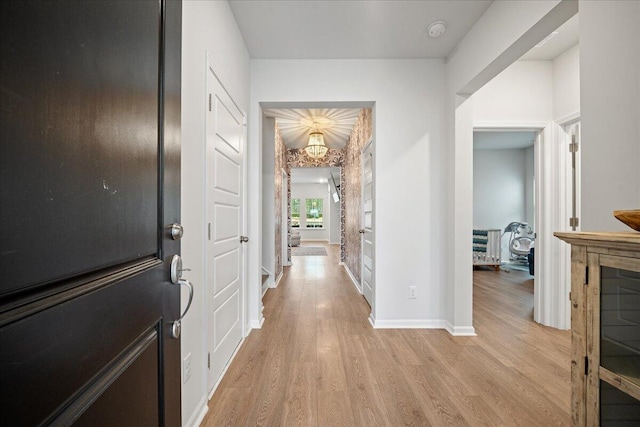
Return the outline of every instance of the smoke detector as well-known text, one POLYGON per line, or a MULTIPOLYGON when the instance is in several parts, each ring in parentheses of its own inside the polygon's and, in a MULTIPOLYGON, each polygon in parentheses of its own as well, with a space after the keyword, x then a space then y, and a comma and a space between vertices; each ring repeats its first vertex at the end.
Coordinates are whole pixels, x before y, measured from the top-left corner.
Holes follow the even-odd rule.
POLYGON ((428 26, 428 33, 430 37, 435 38, 440 37, 445 32, 446 28, 446 22, 444 21, 435 21, 428 26))

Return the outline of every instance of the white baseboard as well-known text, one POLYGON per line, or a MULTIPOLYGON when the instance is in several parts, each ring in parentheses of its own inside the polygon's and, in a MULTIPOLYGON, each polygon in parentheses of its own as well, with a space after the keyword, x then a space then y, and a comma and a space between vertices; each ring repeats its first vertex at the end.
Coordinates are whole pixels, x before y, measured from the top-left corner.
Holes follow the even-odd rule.
POLYGON ((445 321, 445 329, 453 336, 477 336, 474 326, 453 326, 449 321, 445 321))
POLYGON ((227 372, 229 367, 231 364, 244 343, 245 339, 243 338, 238 345, 231 356, 228 362, 225 366, 218 379, 211 390, 208 395, 208 399, 210 400, 227 372))
POLYGON ((281 271, 274 283, 275 284, 271 287, 276 289, 279 284, 281 279, 282 279, 283 275, 283 271, 281 271))
POLYGON ((269 284, 269 280, 266 280, 265 283, 262 284, 262 288, 261 297, 265 297, 264 296, 269 288, 272 287, 269 284))
POLYGON ((206 396, 203 396, 187 422, 185 423, 185 427, 199 427, 208 411, 207 401, 206 396))
POLYGON ((262 326, 265 320, 263 316, 261 315, 259 319, 250 321, 250 328, 253 329, 261 329, 262 326))
POLYGON ((349 268, 344 262, 340 262, 339 265, 342 265, 350 278, 355 287, 360 294, 362 294, 362 292, 360 284, 352 273, 349 268))
POLYGON ((382 320, 377 320, 370 317, 370 321, 375 329, 446 329, 445 321, 440 319, 404 319, 382 320))

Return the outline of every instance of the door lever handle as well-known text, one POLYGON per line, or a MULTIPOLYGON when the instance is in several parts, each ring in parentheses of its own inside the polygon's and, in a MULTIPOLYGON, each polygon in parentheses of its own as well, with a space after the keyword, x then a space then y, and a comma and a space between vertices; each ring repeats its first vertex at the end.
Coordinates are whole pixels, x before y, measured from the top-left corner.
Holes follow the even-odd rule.
POLYGON ((360 234, 364 234, 365 233, 365 229, 360 229, 359 232, 360 234))
POLYGON ((249 240, 248 236, 240 236, 240 241, 241 243, 245 243, 249 241, 249 240))
POLYGON ((172 322, 171 331, 171 336, 174 338, 179 338, 181 331, 181 322, 189 310, 192 303, 194 291, 193 285, 190 281, 183 279, 179 279, 176 284, 183 286, 187 286, 189 291, 189 298, 185 309, 178 319, 172 322))

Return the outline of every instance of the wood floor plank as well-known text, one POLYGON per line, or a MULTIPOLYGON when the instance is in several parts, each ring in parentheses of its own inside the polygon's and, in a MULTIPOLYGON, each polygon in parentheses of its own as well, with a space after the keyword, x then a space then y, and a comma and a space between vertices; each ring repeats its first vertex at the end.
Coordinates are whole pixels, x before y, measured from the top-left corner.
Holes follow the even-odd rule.
POLYGON ((328 256, 293 258, 293 266, 286 268, 278 288, 268 290, 263 299, 265 322, 262 329, 251 331, 209 403, 209 411, 201 426, 401 426, 570 426, 570 333, 542 326, 533 322, 533 282, 525 272, 474 271, 474 323, 478 337, 454 337, 443 330, 375 330, 369 323, 370 308, 338 262, 339 246, 326 244, 328 256))

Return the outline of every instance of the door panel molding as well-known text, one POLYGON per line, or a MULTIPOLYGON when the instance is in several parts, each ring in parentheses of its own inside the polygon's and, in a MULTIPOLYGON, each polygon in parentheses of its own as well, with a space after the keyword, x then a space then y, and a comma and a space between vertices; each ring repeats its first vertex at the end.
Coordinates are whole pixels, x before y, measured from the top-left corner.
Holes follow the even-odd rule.
POLYGON ((154 268, 163 263, 159 259, 153 258, 133 264, 128 263, 120 266, 112 267, 106 270, 79 277, 70 283, 66 280, 61 290, 55 290, 50 296, 51 290, 37 293, 29 299, 19 299, 0 307, 0 327, 4 326, 65 302, 105 287, 116 284, 127 278, 131 278, 154 268))

